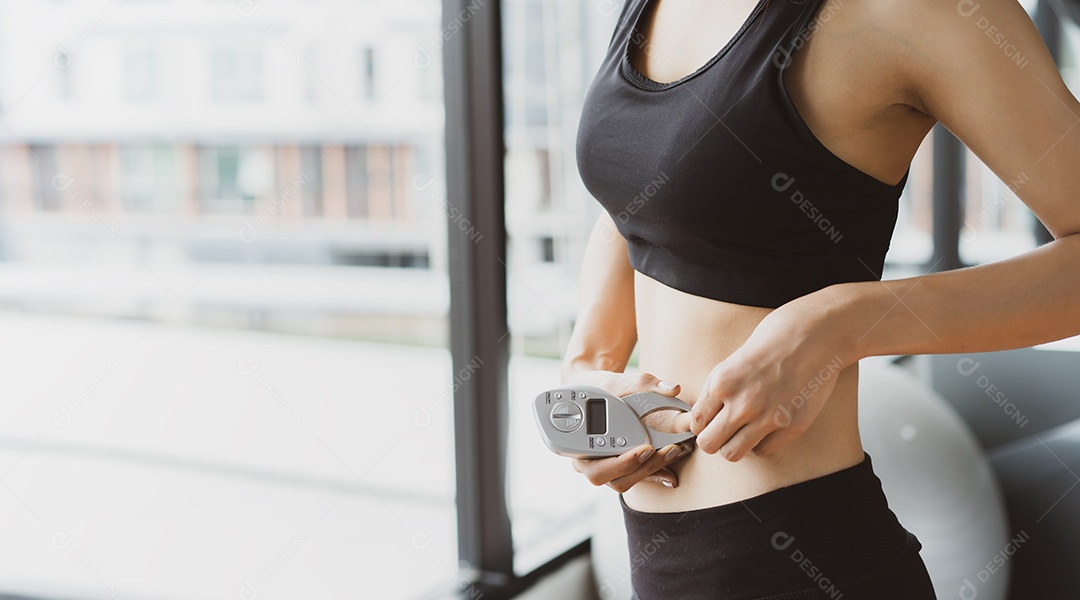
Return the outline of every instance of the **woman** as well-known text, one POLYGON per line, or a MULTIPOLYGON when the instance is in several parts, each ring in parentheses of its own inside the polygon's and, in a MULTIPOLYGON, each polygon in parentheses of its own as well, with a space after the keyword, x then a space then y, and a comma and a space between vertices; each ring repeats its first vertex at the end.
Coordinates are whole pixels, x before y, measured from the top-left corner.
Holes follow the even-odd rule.
POLYGON ((671 419, 670 428, 696 433, 696 449, 639 447, 613 458, 572 461, 590 482, 620 491, 631 546, 633 587, 640 599, 934 599, 917 541, 890 512, 857 431, 857 360, 876 355, 989 351, 1027 346, 1080 334, 1080 203, 1080 106, 1067 89, 1026 12, 1013 0, 942 2, 927 0, 627 0, 583 109, 577 156, 583 182, 606 210, 593 229, 583 263, 581 309, 563 364, 563 382, 595 385, 621 395, 648 389, 692 402, 693 411, 671 419), (1016 192, 1057 239, 1041 248, 999 263, 881 283, 881 270, 910 162, 922 140, 938 120, 956 134, 1004 181, 1026 180, 1016 192), (637 343, 641 375, 622 374, 637 343))

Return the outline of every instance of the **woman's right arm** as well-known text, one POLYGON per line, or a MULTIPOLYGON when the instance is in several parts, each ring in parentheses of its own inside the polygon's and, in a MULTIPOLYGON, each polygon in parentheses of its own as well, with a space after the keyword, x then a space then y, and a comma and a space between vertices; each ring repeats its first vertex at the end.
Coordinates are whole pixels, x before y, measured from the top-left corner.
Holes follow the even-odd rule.
POLYGON ((626 243, 607 212, 602 212, 595 222, 586 246, 582 264, 578 314, 562 365, 562 379, 565 384, 580 372, 601 370, 621 373, 626 367, 637 340, 634 294, 634 272, 628 261, 626 243))
MULTIPOLYGON (((564 385, 581 384, 597 386, 620 397, 647 390, 674 397, 678 392, 678 385, 666 384, 650 373, 628 375, 624 372, 637 340, 634 294, 634 272, 628 260, 626 243, 607 212, 602 212, 594 225, 586 245, 582 266, 578 316, 562 363, 561 378, 564 385)), ((672 445, 657 450, 648 445, 638 446, 616 457, 600 459, 572 459, 573 467, 595 485, 607 485, 621 493, 646 478, 674 488, 678 482, 674 473, 665 468, 690 452, 692 446, 688 444, 672 445)))

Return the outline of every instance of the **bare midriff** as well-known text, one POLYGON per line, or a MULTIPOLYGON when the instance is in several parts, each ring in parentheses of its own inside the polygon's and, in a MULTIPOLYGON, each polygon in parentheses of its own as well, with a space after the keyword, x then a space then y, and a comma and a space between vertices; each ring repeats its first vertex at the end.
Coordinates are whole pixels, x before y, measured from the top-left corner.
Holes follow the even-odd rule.
MULTIPOLYGON (((634 509, 649 512, 675 512, 734 503, 783 487, 829 474, 860 463, 863 456, 857 421, 857 364, 832 373, 836 380, 835 387, 815 421, 805 433, 768 456, 749 454, 737 462, 730 462, 719 454, 707 454, 698 449, 672 467, 678 477, 679 485, 673 489, 645 480, 623 494, 627 505, 634 509)), ((635 297, 638 338, 638 368, 680 386, 679 397, 691 404, 695 403, 711 370, 741 346, 770 309, 726 303, 678 291, 635 271, 635 297)))

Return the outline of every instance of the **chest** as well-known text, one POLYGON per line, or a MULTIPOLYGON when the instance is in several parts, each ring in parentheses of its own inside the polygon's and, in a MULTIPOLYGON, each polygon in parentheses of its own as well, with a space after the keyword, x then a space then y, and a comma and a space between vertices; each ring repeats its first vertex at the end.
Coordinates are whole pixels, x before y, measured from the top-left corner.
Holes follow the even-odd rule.
MULTIPOLYGON (((783 62, 779 92, 796 107, 799 119, 831 153, 878 180, 893 183, 902 177, 928 126, 927 117, 911 109, 904 85, 889 66, 892 62, 875 31, 872 14, 856 0, 830 0, 796 3, 789 0, 731 0, 719 3, 702 0, 628 0, 625 47, 613 49, 639 77, 651 85, 675 85, 709 69, 724 71, 713 79, 720 86, 746 92, 744 79, 722 77, 725 73, 739 70, 740 49, 786 33, 761 26, 778 12, 804 12, 804 29, 797 34, 793 52, 778 54, 772 62, 783 62)), ((687 86, 704 115, 680 115, 690 129, 723 121, 740 96, 730 99, 731 89, 706 89, 687 86)), ((749 59, 762 62, 761 56, 749 59)))
POLYGON ((646 77, 659 82, 675 81, 696 70, 719 52, 738 32, 740 27, 764 0, 736 0, 721 2, 711 2, 704 0, 648 0, 643 6, 628 48, 631 64, 646 77))

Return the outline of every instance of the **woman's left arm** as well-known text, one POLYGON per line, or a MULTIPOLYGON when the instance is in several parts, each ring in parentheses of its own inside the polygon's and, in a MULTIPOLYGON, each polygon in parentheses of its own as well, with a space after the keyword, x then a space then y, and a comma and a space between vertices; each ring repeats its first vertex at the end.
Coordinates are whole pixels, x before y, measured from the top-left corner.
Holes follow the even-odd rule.
POLYGON ((1064 84, 1042 40, 1024 9, 1014 0, 962 0, 933 19, 923 20, 929 26, 921 33, 910 32, 923 51, 907 67, 907 74, 928 112, 953 132, 1028 206, 1056 239, 1045 246, 1005 261, 903 280, 835 286, 847 319, 844 343, 853 359, 876 355, 977 352, 1023 347, 1080 334, 1080 104, 1064 84))
POLYGON ((968 146, 1031 209, 1056 240, 1009 260, 905 279, 833 285, 789 303, 770 313, 736 354, 716 367, 694 407, 692 425, 700 448, 737 461, 749 452, 769 454, 808 428, 831 393, 832 381, 820 377, 826 364, 836 369, 875 355, 982 352, 1024 347, 1080 334, 1080 104, 1067 89, 1030 18, 1016 0, 961 0, 957 3, 919 0, 879 3, 895 40, 903 40, 906 51, 898 70, 924 105, 921 109, 936 118, 968 146))

